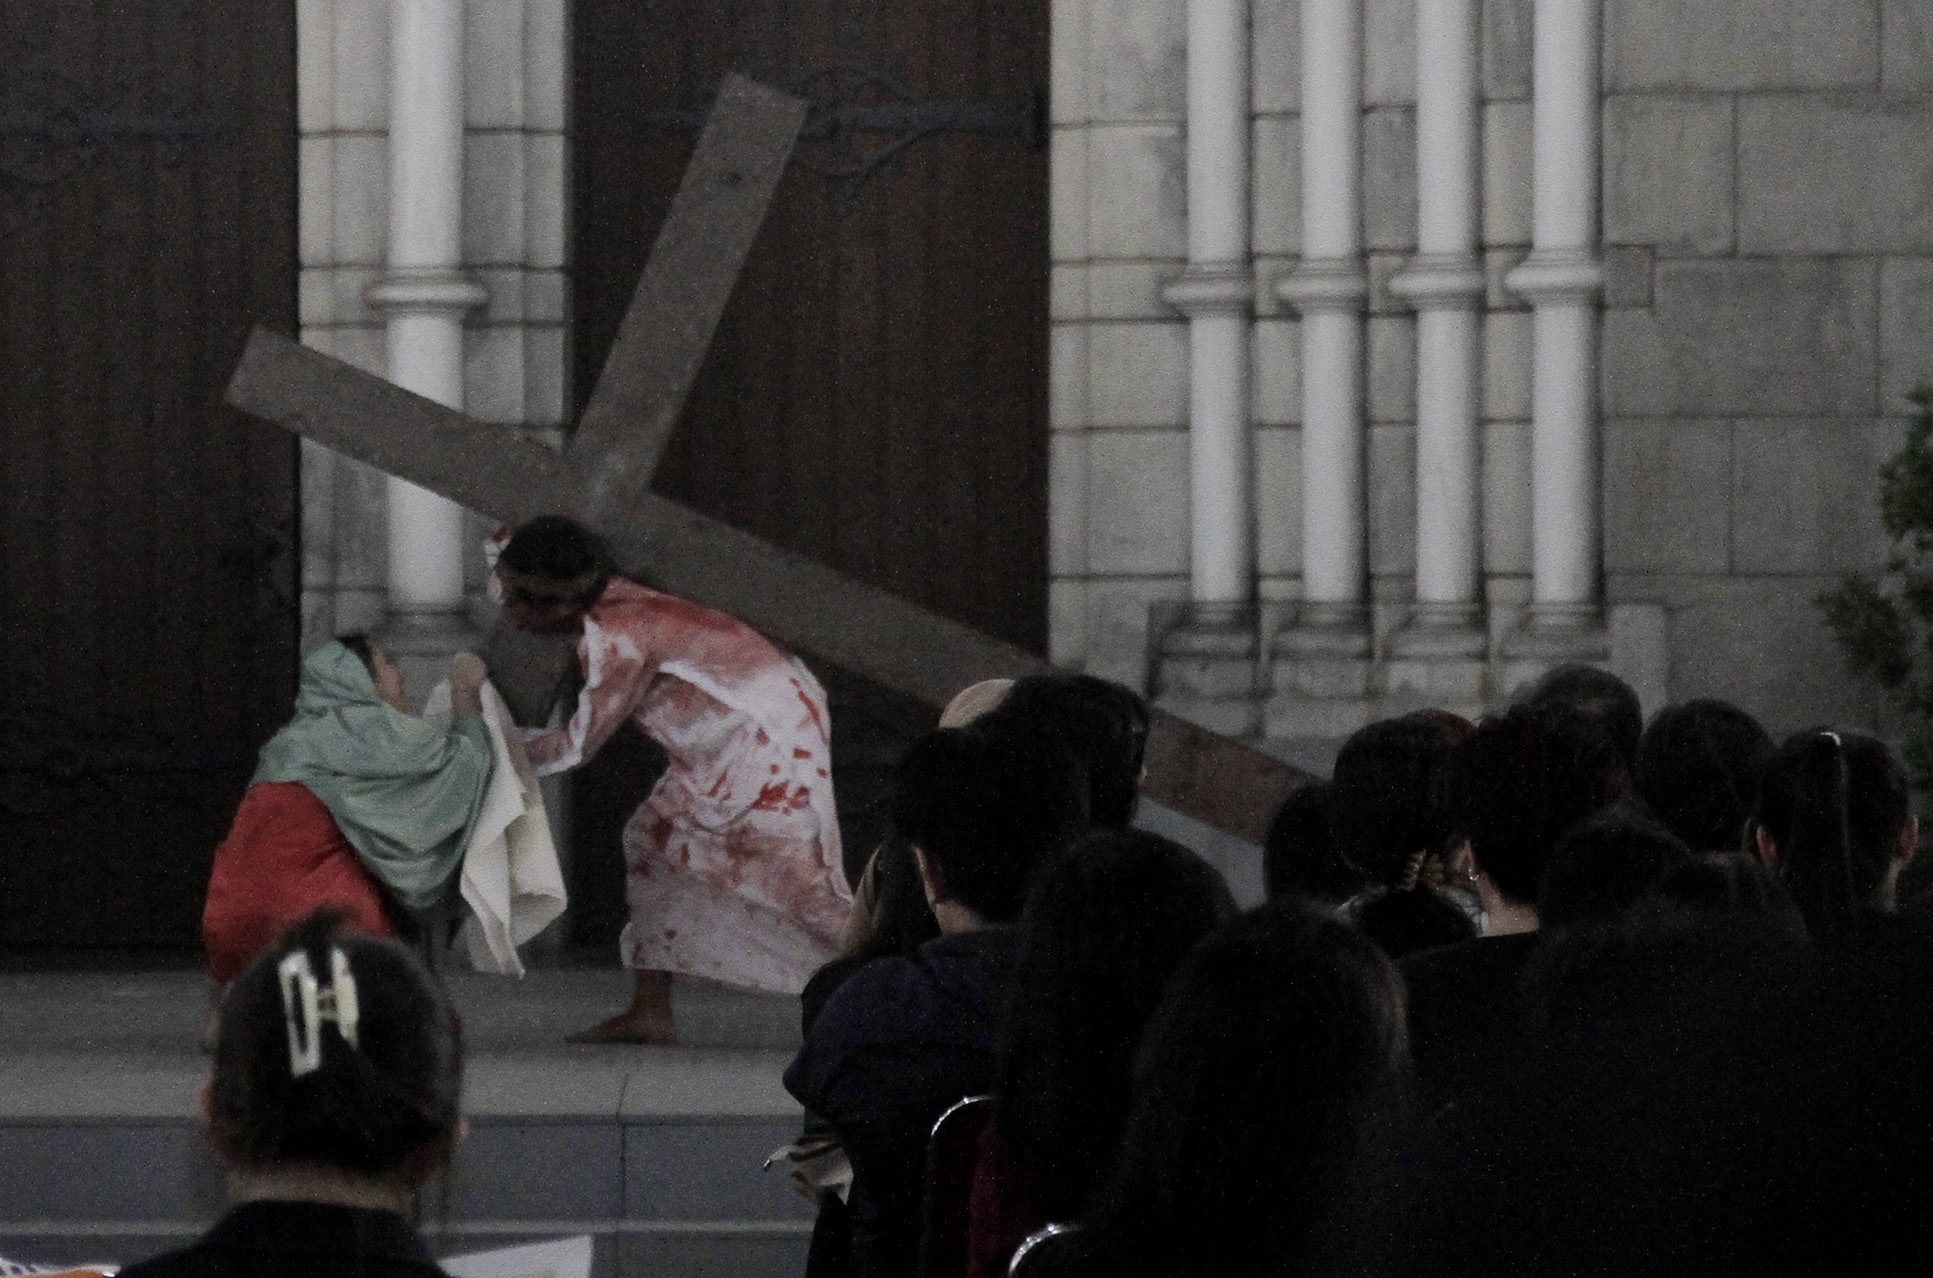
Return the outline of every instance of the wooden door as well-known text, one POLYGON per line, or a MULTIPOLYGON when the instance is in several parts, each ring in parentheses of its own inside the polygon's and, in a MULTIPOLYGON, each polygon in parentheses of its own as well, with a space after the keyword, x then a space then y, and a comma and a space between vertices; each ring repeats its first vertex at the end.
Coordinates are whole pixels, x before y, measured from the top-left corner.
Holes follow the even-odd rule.
POLYGON ((666 494, 1026 647, 1044 648, 1046 599, 1047 330, 1046 0, 580 0, 575 9, 574 182, 575 391, 587 397, 722 74, 736 68, 813 102, 812 118, 724 319, 657 484, 666 494))
POLYGON ((0 19, 0 949, 187 949, 195 946, 210 858, 252 768, 254 751, 289 711, 297 631, 294 581, 295 447, 291 437, 219 406, 219 393, 250 324, 261 321, 292 332, 295 316, 294 0, 143 0, 5 0, 0 19))

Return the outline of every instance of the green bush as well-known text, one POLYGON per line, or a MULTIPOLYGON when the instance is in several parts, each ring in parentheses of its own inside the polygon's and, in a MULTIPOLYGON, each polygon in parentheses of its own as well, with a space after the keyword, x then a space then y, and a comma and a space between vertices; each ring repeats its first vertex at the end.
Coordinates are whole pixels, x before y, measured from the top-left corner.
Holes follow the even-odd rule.
POLYGON ((1817 600, 1855 675, 1873 678, 1909 723, 1903 751, 1917 789, 1933 790, 1933 389, 1921 388, 1910 397, 1917 410, 1904 448, 1881 468, 1879 512, 1893 547, 1881 574, 1856 574, 1817 600))

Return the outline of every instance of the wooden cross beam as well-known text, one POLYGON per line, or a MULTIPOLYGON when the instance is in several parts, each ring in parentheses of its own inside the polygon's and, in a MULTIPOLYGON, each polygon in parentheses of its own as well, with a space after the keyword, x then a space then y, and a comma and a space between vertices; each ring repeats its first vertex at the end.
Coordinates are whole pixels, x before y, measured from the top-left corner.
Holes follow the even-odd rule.
MULTIPOLYGON (((262 328, 253 332, 226 390, 229 404, 511 525, 545 513, 567 513, 606 535, 624 569, 655 586, 739 617, 785 644, 937 707, 969 683, 989 677, 1019 677, 1052 669, 1038 657, 650 492, 648 484, 804 119, 804 103, 733 76, 720 94, 582 421, 565 452, 459 413, 262 328)), ((1157 710, 1147 757, 1149 796, 1233 833, 1260 842, 1274 807, 1307 776, 1266 754, 1157 710)))

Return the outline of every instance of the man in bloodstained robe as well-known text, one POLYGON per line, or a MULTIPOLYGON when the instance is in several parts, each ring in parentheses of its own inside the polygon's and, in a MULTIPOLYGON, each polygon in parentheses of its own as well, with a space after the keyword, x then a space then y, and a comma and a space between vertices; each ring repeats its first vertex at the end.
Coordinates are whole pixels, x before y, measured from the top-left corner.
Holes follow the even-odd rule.
POLYGON ((615 575, 608 550, 595 534, 568 519, 546 515, 491 540, 492 592, 513 624, 533 633, 575 634, 584 683, 568 724, 528 735, 525 749, 540 776, 570 769, 590 758, 627 719, 665 748, 670 766, 623 831, 630 918, 620 940, 623 962, 636 973, 632 1005, 575 1037, 578 1041, 673 1042, 676 1034, 669 994, 671 973, 703 977, 743 989, 796 995, 816 968, 836 955, 853 898, 844 875, 830 768, 829 720, 823 688, 799 660, 737 619, 615 575))

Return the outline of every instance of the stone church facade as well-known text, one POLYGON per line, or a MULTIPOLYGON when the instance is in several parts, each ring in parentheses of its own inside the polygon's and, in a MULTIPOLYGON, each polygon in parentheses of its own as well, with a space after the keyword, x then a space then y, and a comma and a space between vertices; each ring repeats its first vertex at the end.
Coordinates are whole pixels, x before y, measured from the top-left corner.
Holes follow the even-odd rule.
MULTIPOLYGON (((1875 468, 1901 438, 1906 390, 1933 377, 1933 175, 1933 3, 1901 0, 1052 0, 1048 642, 1054 659, 1136 685, 1221 728, 1276 739, 1335 738, 1373 714, 1427 701, 1475 711, 1558 659, 1597 660, 1629 676, 1651 704, 1705 694, 1733 699, 1778 727, 1873 719, 1872 697, 1847 679, 1811 599, 1883 550, 1873 505, 1875 468)), ((461 399, 474 417, 552 432, 568 419, 569 35, 565 0, 470 0, 463 6, 460 278, 474 288, 436 303, 461 310, 461 399)), ((375 372, 385 371, 387 254, 391 41, 388 0, 300 0, 298 16, 302 340, 375 372)), ((384 483, 358 466, 304 446, 302 594, 305 636, 382 624, 388 604, 384 483)), ((482 570, 469 551, 462 583, 473 599, 482 570)))

